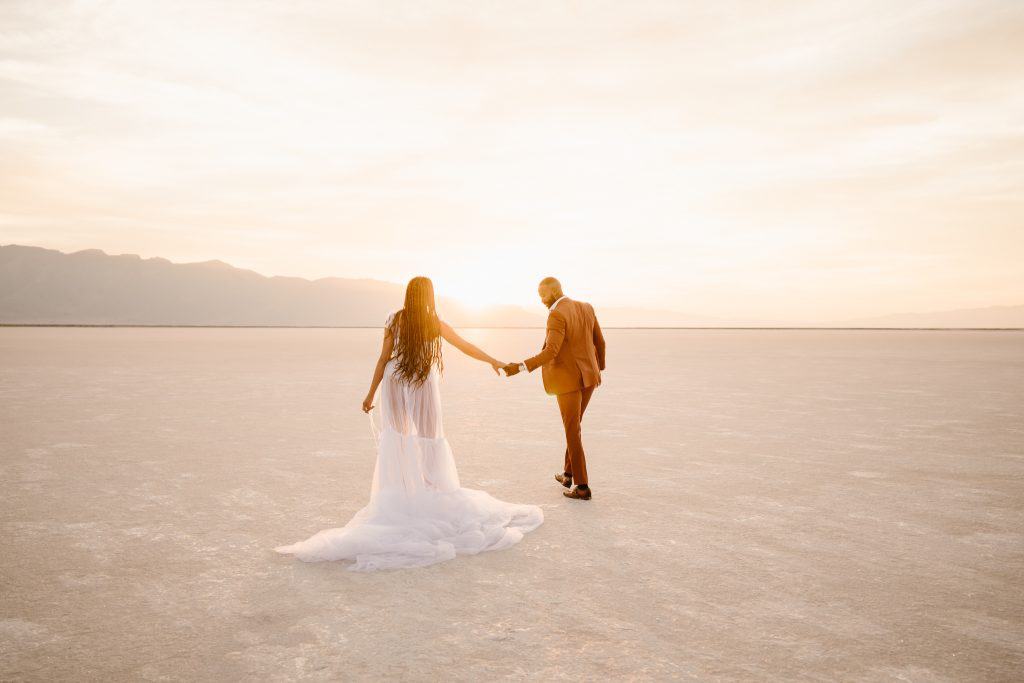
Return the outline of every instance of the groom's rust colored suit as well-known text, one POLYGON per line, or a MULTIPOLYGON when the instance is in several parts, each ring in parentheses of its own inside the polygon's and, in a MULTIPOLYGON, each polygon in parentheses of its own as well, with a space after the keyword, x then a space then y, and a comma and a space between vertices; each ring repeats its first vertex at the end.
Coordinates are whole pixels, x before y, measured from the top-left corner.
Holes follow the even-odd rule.
POLYGON ((545 341, 540 353, 523 361, 530 372, 541 366, 544 390, 557 396, 567 442, 564 471, 571 474, 575 484, 588 484, 585 455, 582 443, 581 420, 594 390, 601 382, 601 373, 605 368, 605 342, 593 308, 590 304, 563 297, 551 309, 547 320, 545 341))

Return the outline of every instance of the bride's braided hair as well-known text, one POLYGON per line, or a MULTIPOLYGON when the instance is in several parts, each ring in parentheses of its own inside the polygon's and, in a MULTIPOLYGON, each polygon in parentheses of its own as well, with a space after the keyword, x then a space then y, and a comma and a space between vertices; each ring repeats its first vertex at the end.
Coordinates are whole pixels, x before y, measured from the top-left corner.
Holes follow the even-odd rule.
POLYGON ((406 291, 404 307, 392 320, 392 334, 395 340, 394 354, 397 360, 395 372, 404 380, 417 385, 425 381, 433 364, 437 362, 439 370, 444 370, 441 349, 440 323, 436 310, 432 281, 426 277, 418 276, 409 281, 406 291))

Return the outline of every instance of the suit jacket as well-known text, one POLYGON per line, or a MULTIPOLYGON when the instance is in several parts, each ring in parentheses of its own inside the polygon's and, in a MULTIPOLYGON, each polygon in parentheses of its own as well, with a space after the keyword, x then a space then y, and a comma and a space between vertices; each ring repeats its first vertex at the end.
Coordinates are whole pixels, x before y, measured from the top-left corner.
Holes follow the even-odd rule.
POLYGON ((605 342, 593 308, 590 304, 563 298, 549 313, 544 344, 540 353, 524 361, 529 372, 541 366, 544 389, 549 394, 562 394, 580 390, 585 387, 599 385, 601 381, 600 372, 605 369, 605 342))

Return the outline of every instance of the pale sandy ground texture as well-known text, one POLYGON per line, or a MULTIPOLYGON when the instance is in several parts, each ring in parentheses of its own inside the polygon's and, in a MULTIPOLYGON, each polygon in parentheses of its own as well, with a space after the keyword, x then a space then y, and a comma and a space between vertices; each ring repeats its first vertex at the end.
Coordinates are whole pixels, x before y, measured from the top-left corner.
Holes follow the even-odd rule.
MULTIPOLYGON (((271 549, 343 522, 366 501, 374 459, 366 418, 358 409, 380 341, 373 330, 66 329, 0 329, 2 592, 0 596, 0 680, 461 679, 622 679, 1009 681, 1024 678, 1024 334, 1009 332, 609 331, 609 369, 584 421, 594 501, 566 501, 553 478, 563 451, 557 412, 534 376, 500 379, 448 350, 444 394, 447 430, 464 483, 506 500, 542 504, 547 522, 513 548, 413 570, 359 575, 339 563, 306 564, 271 549)), ((497 355, 516 361, 539 347, 541 330, 466 332, 497 355)))

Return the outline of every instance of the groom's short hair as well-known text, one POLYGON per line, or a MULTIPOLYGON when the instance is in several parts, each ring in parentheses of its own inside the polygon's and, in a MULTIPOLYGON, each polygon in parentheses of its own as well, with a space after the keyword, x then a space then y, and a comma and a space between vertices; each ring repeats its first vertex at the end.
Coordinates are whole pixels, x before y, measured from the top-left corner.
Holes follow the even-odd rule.
POLYGON ((549 276, 542 279, 540 283, 542 285, 553 287, 561 291, 561 284, 559 280, 554 277, 549 276))

